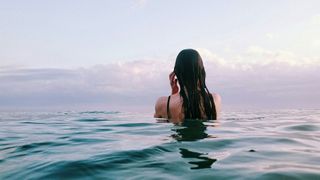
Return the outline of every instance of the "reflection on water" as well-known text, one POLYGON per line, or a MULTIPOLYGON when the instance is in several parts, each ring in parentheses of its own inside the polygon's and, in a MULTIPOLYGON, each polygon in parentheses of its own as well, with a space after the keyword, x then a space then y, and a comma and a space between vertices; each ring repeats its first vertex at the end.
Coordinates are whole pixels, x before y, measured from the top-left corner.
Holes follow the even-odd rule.
POLYGON ((190 151, 186 149, 182 148, 179 148, 183 159, 184 158, 200 159, 200 162, 199 160, 195 161, 190 161, 187 163, 194 165, 198 165, 195 167, 191 167, 191 169, 196 169, 211 168, 211 165, 218 159, 213 159, 206 157, 203 156, 208 154, 204 153, 202 153, 190 151))
MULTIPOLYGON (((172 137, 179 142, 188 141, 195 141, 203 139, 210 137, 206 132, 206 128, 207 129, 205 124, 199 120, 186 120, 179 126, 174 126, 176 127, 171 130, 175 132, 170 136, 172 137)), ((179 148, 182 159, 183 158, 191 159, 192 160, 187 162, 193 166, 189 168, 191 169, 196 169, 211 168, 211 165, 218 159, 214 159, 206 157, 207 153, 202 153, 189 150, 185 148, 179 148)))
POLYGON ((175 140, 180 141, 194 141, 206 138, 208 137, 208 134, 204 131, 206 131, 206 127, 201 121, 197 120, 185 120, 182 124, 181 126, 177 126, 172 129, 175 133, 171 135, 175 140))

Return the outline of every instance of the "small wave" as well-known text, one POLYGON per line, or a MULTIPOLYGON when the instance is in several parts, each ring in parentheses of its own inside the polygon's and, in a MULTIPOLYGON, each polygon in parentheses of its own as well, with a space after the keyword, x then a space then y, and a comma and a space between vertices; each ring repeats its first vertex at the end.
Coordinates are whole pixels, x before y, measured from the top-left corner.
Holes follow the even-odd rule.
POLYGON ((24 121, 20 123, 27 124, 41 124, 45 125, 46 123, 45 122, 41 122, 29 121, 24 121))
POLYGON ((319 179, 319 174, 315 172, 316 173, 308 172, 301 172, 301 170, 299 171, 291 171, 285 172, 281 171, 277 172, 278 171, 273 172, 263 173, 262 175, 258 176, 257 175, 257 179, 261 180, 268 179, 266 180, 273 179, 315 179, 313 180, 319 179))
POLYGON ((77 121, 82 122, 95 122, 106 121, 110 121, 108 119, 104 118, 83 118, 81 119, 77 119, 77 121))
POLYGON ((233 120, 231 121, 238 120, 244 121, 247 120, 258 120, 265 119, 265 117, 261 116, 262 117, 258 116, 260 117, 246 117, 232 118, 227 118, 224 120, 233 120))
POLYGON ((60 146, 67 145, 67 143, 53 142, 37 142, 39 143, 35 143, 27 144, 23 145, 16 148, 15 152, 22 152, 32 150, 37 148, 46 147, 44 146, 49 147, 60 146))
POLYGON ((38 142, 40 143, 36 143, 26 144, 21 146, 15 147, 9 147, 6 149, 11 149, 15 148, 14 150, 9 153, 8 159, 17 158, 26 156, 30 156, 31 154, 35 154, 40 153, 46 151, 49 147, 53 147, 69 145, 67 143, 51 142, 38 142))
POLYGON ((118 114, 121 112, 117 111, 83 111, 85 112, 80 112, 80 114, 118 114))
POLYGON ((115 124, 110 126, 117 127, 143 127, 156 125, 153 123, 126 123, 124 124, 115 124))
POLYGON ((8 146, 12 144, 1 144, 0 149, 0 151, 11 149, 16 148, 15 146, 8 146))
POLYGON ((154 157, 157 155, 161 155, 161 154, 170 152, 172 151, 167 148, 159 146, 155 146, 153 147, 140 150, 120 151, 116 152, 106 155, 99 155, 92 158, 95 162, 98 162, 102 164, 115 164, 113 165, 119 164, 132 162, 137 161, 145 160, 149 158, 150 157, 154 157))
POLYGON ((96 129, 92 132, 102 132, 111 131, 114 129, 106 128, 99 128, 101 129, 96 129))
POLYGON ((298 125, 286 127, 286 129, 290 130, 305 131, 319 131, 319 127, 318 127, 314 125, 309 125, 305 124, 303 125, 298 125))
MULTIPOLYGON (((130 167, 130 163, 132 163, 139 167, 150 167, 150 162, 148 159, 160 154, 171 151, 163 147, 157 146, 156 147, 140 150, 124 151, 116 152, 109 154, 96 155, 88 159, 83 160, 69 161, 61 161, 49 164, 44 167, 38 168, 37 171, 45 172, 47 173, 38 179, 70 179, 88 177, 93 178, 101 176, 106 177, 107 174, 110 179, 110 172, 119 172, 122 170, 126 170, 130 167)), ((166 165, 166 163, 155 163, 154 166, 159 168, 158 164, 166 165)))
POLYGON ((106 139, 90 138, 73 138, 69 140, 75 143, 86 143, 84 144, 91 143, 99 143, 109 141, 111 141, 106 139))

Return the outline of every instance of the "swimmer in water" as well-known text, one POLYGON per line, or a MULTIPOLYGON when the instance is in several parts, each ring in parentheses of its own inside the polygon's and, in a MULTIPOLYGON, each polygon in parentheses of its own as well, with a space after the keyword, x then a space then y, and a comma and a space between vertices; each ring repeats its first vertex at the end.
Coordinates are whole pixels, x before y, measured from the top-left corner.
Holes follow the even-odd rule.
POLYGON ((155 111, 154 118, 166 118, 170 121, 175 123, 179 123, 186 119, 213 120, 217 119, 220 112, 221 103, 221 99, 219 95, 215 93, 210 93, 207 87, 205 82, 206 74, 201 57, 197 51, 192 49, 186 49, 181 51, 178 55, 176 59, 174 70, 170 73, 169 77, 171 89, 171 95, 167 97, 165 96, 158 99, 155 105, 155 111))

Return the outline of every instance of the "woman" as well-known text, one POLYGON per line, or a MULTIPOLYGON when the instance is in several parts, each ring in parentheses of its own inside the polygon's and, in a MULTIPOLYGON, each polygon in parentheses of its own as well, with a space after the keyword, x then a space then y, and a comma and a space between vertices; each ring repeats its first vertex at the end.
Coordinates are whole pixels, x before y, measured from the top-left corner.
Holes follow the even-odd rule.
POLYGON ((219 94, 210 93, 206 85, 205 81, 206 75, 202 60, 199 54, 196 50, 190 49, 186 49, 181 51, 178 55, 176 59, 174 70, 169 76, 172 93, 169 97, 160 97, 157 101, 155 107, 155 118, 166 118, 170 120, 175 123, 181 122, 185 119, 199 119, 204 120, 213 119, 217 119, 218 114, 220 111, 220 105, 221 100, 219 94))

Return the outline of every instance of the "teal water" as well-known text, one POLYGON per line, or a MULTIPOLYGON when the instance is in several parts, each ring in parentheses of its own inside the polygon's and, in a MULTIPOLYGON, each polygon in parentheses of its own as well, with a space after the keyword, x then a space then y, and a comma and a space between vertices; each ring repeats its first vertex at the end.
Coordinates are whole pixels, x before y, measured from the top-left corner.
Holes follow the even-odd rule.
POLYGON ((97 111, 85 112, 0 112, 0 179, 121 179, 320 179, 320 110, 284 110, 268 111, 234 111, 224 112, 220 121, 210 121, 202 123, 191 119, 182 125, 175 125, 164 121, 151 118, 151 114, 97 111))

